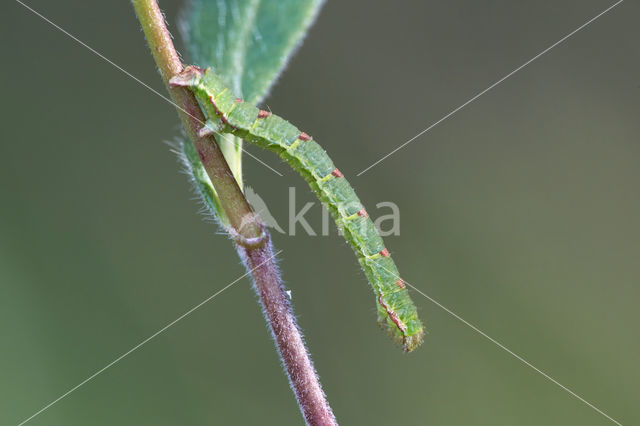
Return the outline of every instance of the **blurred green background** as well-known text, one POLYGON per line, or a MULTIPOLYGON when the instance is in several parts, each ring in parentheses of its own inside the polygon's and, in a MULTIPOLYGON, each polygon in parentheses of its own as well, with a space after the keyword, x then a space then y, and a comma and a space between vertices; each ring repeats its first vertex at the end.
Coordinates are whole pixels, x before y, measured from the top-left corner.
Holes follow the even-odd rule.
MULTIPOLYGON (((401 208, 401 236, 386 238, 404 278, 624 424, 638 424, 640 260, 639 122, 640 94, 639 5, 629 0, 359 178, 355 174, 609 6, 605 1, 520 2, 459 0, 419 2, 328 1, 304 44, 266 102, 270 108, 313 135, 323 144, 376 216, 376 202, 391 200, 401 208)), ((11 0, 1 5, 3 52, 1 79, 3 134, 0 155, 0 424, 14 426, 243 273, 231 243, 199 215, 187 182, 166 144, 180 134, 178 118, 171 106, 11 0)), ((295 237, 273 234, 284 276, 326 391, 341 425, 604 425, 612 423, 414 291, 413 297, 430 332, 417 352, 405 356, 375 325, 375 300, 351 252, 338 236, 310 238, 300 229, 295 237)), ((246 278, 28 423, 32 425, 294 425, 302 422, 249 282, 246 278)), ((129 2, 31 1, 27 3, 156 89, 164 92, 129 2)), ((283 178, 245 156, 246 181, 265 200, 281 226, 287 223, 288 186, 296 185, 299 205, 313 200, 302 180, 273 154, 249 147, 250 151, 283 173, 283 178)), ((161 1, 175 36, 181 2, 161 1)), ((309 220, 318 229, 320 210, 316 203, 309 220)))

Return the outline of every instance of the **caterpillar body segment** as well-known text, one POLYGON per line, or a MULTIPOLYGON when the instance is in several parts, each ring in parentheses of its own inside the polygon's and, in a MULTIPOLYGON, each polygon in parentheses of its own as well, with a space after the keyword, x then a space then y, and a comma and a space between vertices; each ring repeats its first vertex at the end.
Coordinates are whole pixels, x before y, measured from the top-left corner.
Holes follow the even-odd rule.
POLYGON ((386 328, 390 336, 400 343, 405 351, 413 351, 422 341, 424 332, 415 307, 392 259, 374 225, 352 187, 337 168, 322 147, 309 136, 284 119, 247 103, 236 97, 212 71, 189 66, 182 73, 171 79, 170 85, 187 87, 194 94, 208 119, 200 134, 215 133, 229 133, 276 153, 303 177, 320 200, 327 207, 345 238, 352 247, 376 297, 379 324, 386 328))

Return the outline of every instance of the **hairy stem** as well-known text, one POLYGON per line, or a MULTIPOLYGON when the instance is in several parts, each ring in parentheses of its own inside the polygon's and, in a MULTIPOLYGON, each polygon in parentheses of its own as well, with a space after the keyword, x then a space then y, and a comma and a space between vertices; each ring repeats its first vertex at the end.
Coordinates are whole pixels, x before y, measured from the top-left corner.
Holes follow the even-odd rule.
POLYGON ((258 219, 253 213, 222 154, 220 149, 213 136, 203 137, 198 136, 198 131, 204 124, 205 118, 193 94, 182 88, 169 86, 168 80, 183 70, 183 65, 174 47, 171 36, 166 28, 164 17, 155 0, 132 0, 135 10, 156 63, 160 71, 163 80, 177 108, 185 129, 196 149, 214 186, 232 227, 240 232, 247 238, 256 238, 260 236, 263 228, 258 219))
POLYGON ((199 137, 197 133, 206 120, 192 92, 180 87, 170 87, 168 81, 182 71, 183 67, 165 24, 164 17, 155 0, 131 0, 163 80, 177 109, 184 126, 199 155, 215 189, 235 235, 239 237, 235 239, 238 252, 251 275, 279 353, 293 390, 306 422, 311 425, 337 425, 334 416, 323 392, 282 284, 275 260, 269 236, 259 218, 252 210, 234 177, 214 137, 199 137), (257 239, 262 243, 249 245, 242 242, 257 239))
POLYGON ((280 357, 299 405, 307 424, 312 425, 338 425, 327 401, 298 327, 288 298, 283 288, 269 241, 263 250, 255 250, 239 247, 239 252, 248 270, 260 265, 253 277, 256 290, 259 295, 265 317, 271 329, 280 357))

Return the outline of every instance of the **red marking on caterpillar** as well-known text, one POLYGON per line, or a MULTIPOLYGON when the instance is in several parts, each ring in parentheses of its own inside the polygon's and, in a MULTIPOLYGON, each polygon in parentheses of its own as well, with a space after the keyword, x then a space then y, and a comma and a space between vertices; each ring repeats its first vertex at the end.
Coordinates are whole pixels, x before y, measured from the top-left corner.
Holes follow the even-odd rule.
POLYGON ((400 319, 396 312, 391 309, 387 306, 382 298, 382 294, 379 294, 378 299, 379 304, 384 308, 389 317, 403 334, 407 331, 407 327, 400 319))
POLYGON ((299 139, 303 141, 308 141, 312 138, 309 135, 304 132, 302 132, 298 138, 299 139))
POLYGON ((235 103, 241 103, 242 101, 242 99, 240 98, 236 98, 235 101, 235 103))
POLYGON ((365 218, 369 216, 365 209, 364 208, 362 209, 361 210, 357 212, 358 216, 363 217, 365 218))
POLYGON ((383 250, 378 253, 383 257, 389 257, 390 255, 389 251, 385 248, 383 250))
POLYGON ((258 114, 258 118, 265 118, 270 116, 271 114, 271 112, 263 110, 260 110, 258 114))
POLYGON ((404 289, 406 286, 403 280, 402 279, 398 279, 395 284, 400 288, 404 289))
POLYGON ((343 177, 343 174, 336 168, 335 170, 331 172, 331 176, 332 175, 337 178, 343 177))

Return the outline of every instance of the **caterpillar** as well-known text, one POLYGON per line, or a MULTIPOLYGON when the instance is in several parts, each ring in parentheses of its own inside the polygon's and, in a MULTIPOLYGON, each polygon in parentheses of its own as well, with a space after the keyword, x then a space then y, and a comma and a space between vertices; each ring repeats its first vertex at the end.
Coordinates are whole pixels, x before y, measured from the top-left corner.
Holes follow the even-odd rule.
POLYGON ((193 92, 208 120, 200 131, 200 135, 215 133, 228 133, 276 153, 305 179, 311 189, 331 213, 338 227, 354 251, 363 270, 375 294, 379 323, 395 341, 401 344, 404 351, 409 352, 419 346, 422 341, 424 331, 416 309, 399 274, 396 266, 369 216, 353 189, 320 145, 308 134, 299 130, 287 121, 236 97, 212 70, 189 66, 170 80, 171 87, 184 87, 193 92))

